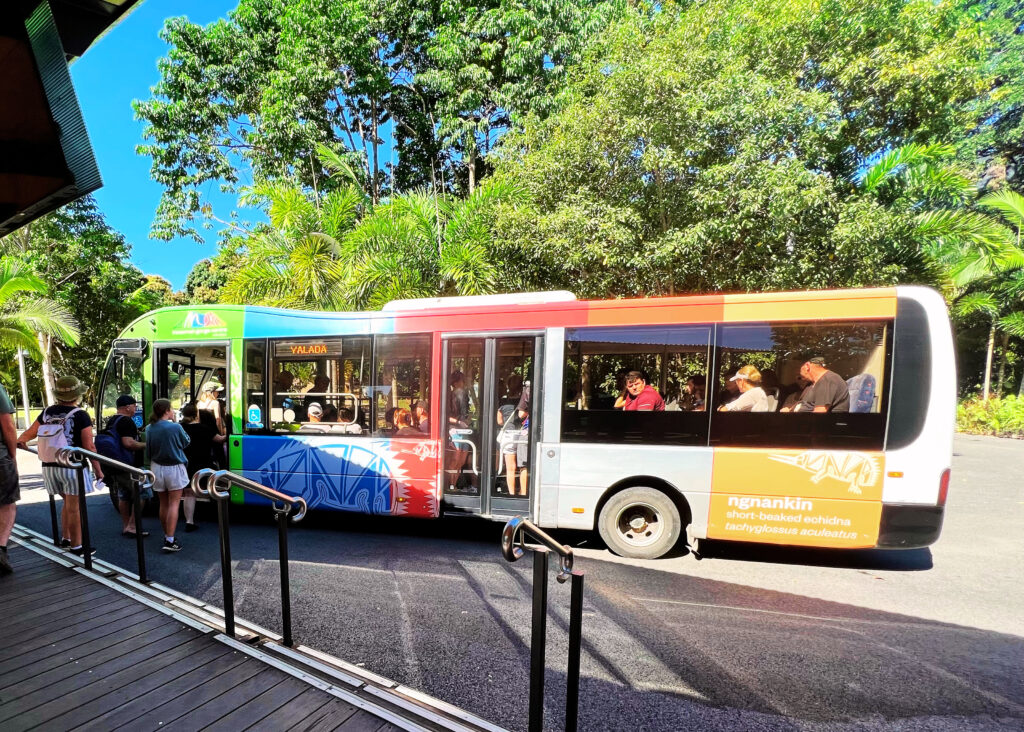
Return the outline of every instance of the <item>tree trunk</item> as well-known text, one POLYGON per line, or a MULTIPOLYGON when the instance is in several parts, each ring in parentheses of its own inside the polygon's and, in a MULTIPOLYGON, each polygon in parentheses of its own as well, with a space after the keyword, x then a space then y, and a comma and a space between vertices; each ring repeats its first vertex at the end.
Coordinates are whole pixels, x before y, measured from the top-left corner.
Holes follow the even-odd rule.
POLYGON ((468 155, 468 191, 470 195, 474 192, 476 179, 475 176, 475 167, 477 155, 475 143, 475 140, 471 141, 467 151, 468 155))
POLYGON ((1009 338, 1009 334, 1003 332, 1001 340, 1001 349, 999 361, 999 366, 995 392, 997 397, 1002 397, 1005 380, 1006 362, 1007 360, 1006 355, 1008 348, 1009 338))
POLYGON ((37 333, 37 338, 42 356, 42 374, 46 400, 46 404, 50 405, 55 403, 54 386, 55 381, 52 368, 51 351, 52 353, 52 337, 43 333, 37 333))
POLYGON ((990 396, 991 377, 996 328, 994 320, 991 325, 987 344, 985 369, 983 387, 983 400, 987 401, 990 396))

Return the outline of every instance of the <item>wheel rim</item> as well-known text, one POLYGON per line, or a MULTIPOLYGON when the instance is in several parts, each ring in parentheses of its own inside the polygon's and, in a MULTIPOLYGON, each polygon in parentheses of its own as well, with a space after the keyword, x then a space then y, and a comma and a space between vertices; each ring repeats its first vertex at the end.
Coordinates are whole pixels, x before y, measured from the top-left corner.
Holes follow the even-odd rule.
POLYGON ((615 525, 618 536, 623 542, 632 547, 646 547, 658 542, 665 531, 665 522, 659 511, 652 505, 640 502, 627 505, 617 513, 615 525))

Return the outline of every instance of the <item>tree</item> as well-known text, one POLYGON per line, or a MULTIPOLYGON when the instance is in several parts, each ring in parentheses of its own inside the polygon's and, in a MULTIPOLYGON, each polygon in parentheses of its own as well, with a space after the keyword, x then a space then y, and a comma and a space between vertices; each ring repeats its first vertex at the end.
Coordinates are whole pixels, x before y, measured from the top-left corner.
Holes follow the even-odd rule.
POLYGON ((93 383, 103 365, 112 340, 124 325, 140 313, 128 302, 129 295, 142 284, 142 275, 128 260, 130 248, 119 233, 110 228, 90 196, 69 204, 0 240, 3 255, 46 284, 50 297, 69 313, 80 329, 82 337, 71 347, 61 347, 52 333, 40 332, 37 351, 44 374, 44 391, 50 395, 54 371, 77 377, 86 384, 93 383))
POLYGON ((212 181, 231 191, 261 181, 294 178, 308 188, 326 185, 314 151, 325 143, 351 164, 367 197, 375 204, 396 192, 427 186, 437 192, 457 190, 459 182, 473 180, 483 165, 480 158, 516 114, 546 114, 557 87, 580 54, 585 41, 613 14, 616 3, 591 1, 514 3, 490 0, 470 8, 457 3, 380 0, 242 0, 229 17, 202 28, 182 18, 168 19, 161 36, 172 48, 160 65, 161 77, 150 100, 135 102, 136 115, 144 121, 146 142, 138 151, 152 157, 152 177, 165 188, 152 231, 160 238, 188 235, 199 238, 197 226, 209 213, 200 191, 212 181))
POLYGON ((833 3, 714 0, 706 3, 667 5, 651 15, 636 11, 603 34, 561 97, 559 109, 545 120, 531 119, 505 139, 495 155, 497 177, 521 183, 528 193, 528 204, 503 211, 497 223, 499 242, 524 287, 567 287, 589 296, 891 284, 900 281, 933 281, 934 275, 920 249, 914 214, 857 188, 854 180, 882 152, 911 142, 928 143, 962 133, 975 119, 968 105, 987 84, 983 63, 987 47, 969 18, 948 2, 841 0, 833 3))

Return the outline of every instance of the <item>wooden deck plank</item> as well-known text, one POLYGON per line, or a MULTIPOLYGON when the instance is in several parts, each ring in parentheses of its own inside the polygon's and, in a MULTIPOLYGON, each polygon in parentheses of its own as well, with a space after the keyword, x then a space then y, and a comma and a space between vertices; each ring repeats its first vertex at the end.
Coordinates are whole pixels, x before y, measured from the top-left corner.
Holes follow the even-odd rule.
POLYGON ((131 723, 131 730, 162 730, 163 727, 251 678, 266 668, 263 664, 253 663, 251 658, 235 651, 243 661, 229 670, 214 677, 206 679, 202 685, 172 700, 152 709, 131 723))
POLYGON ((233 711, 245 702, 284 681, 286 674, 252 660, 249 662, 262 667, 259 673, 226 692, 214 698, 183 716, 159 729, 170 732, 192 732, 212 724, 233 711))
POLYGON ((0 698, 5 702, 52 684, 59 684, 68 677, 88 670, 159 641, 177 632, 178 628, 170 624, 166 623, 143 634, 130 636, 127 631, 107 637, 105 646, 87 654, 81 654, 75 659, 66 654, 58 657, 57 662, 34 664, 27 668, 18 679, 12 674, 7 675, 8 683, 0 677, 0 698))
POLYGON ((156 688, 144 694, 138 694, 132 699, 74 729, 73 732, 103 732, 124 726, 134 729, 138 727, 137 719, 151 713, 170 702, 177 706, 184 706, 187 702, 187 697, 194 695, 201 685, 228 672, 246 660, 243 654, 225 648, 225 654, 197 667, 194 663, 187 672, 173 681, 162 683, 156 688))
POLYGON ((301 723, 290 728, 289 732, 329 732, 356 714, 359 710, 355 707, 346 704, 334 698, 331 703, 322 708, 301 723))
MULTIPOLYGON (((69 692, 62 688, 42 690, 31 696, 34 703, 44 698, 46 701, 4 723, 4 732, 20 732, 45 723, 47 729, 64 729, 72 724, 98 716, 108 709, 106 695, 117 692, 134 699, 136 683, 144 679, 152 681, 161 668, 194 654, 198 658, 206 658, 222 649, 210 647, 206 638, 197 634, 191 640, 163 652, 143 663, 136 663, 110 675, 92 674, 93 679, 73 679, 81 684, 69 692), (94 709, 94 714, 87 714, 89 709, 94 709)), ((5 710, 0 706, 0 715, 5 710)))
POLYGON ((172 634, 156 640, 132 651, 97 663, 92 663, 91 659, 82 659, 80 663, 67 664, 43 675, 49 683, 42 686, 38 686, 39 678, 28 679, 5 690, 0 705, 0 723, 41 706, 48 706, 55 717, 68 709, 73 709, 97 695, 96 690, 87 688, 95 684, 115 677, 121 672, 141 669, 147 660, 168 654, 180 654, 190 641, 196 638, 193 630, 184 631, 179 629, 172 634))
MULTIPOLYGON (((16 596, 12 593, 9 598, 6 588, 0 598, 0 612, 9 612, 12 608, 30 601, 36 600, 41 596, 53 596, 58 591, 63 592, 93 584, 92 580, 79 574, 62 574, 58 573, 48 577, 44 580, 33 582, 26 591, 19 591, 16 596)), ((12 574, 7 576, 0 587, 14 585, 12 578, 16 576, 12 574)))
POLYGON ((71 620, 101 615, 125 606, 125 602, 134 604, 131 599, 117 593, 110 593, 102 596, 91 605, 87 606, 80 605, 67 607, 41 601, 40 606, 50 611, 34 620, 36 621, 22 624, 15 615, 3 614, 4 617, 15 619, 11 633, 12 637, 25 640, 66 624, 71 620))
POLYGON ((332 701, 332 697, 313 687, 306 687, 305 691, 297 698, 247 728, 247 732, 277 732, 281 730, 288 729, 315 715, 332 701))
MULTIPOLYGON (((68 640, 67 644, 53 645, 27 653, 0 663, 0 679, 26 666, 31 666, 32 673, 41 673, 63 663, 72 661, 79 657, 96 652, 109 645, 111 641, 106 637, 114 634, 128 632, 122 637, 126 639, 165 625, 167 621, 166 616, 158 615, 147 620, 134 623, 125 628, 114 627, 105 629, 109 632, 94 638, 87 638, 85 634, 68 640)), ((99 629, 93 633, 98 633, 103 629, 99 629)))
POLYGON ((210 732, 235 732, 256 723, 285 706, 304 704, 310 713, 323 704, 307 698, 300 702, 298 698, 310 689, 309 685, 292 677, 288 677, 279 684, 247 701, 232 712, 206 728, 210 732))
POLYGON ((99 606, 105 599, 117 595, 104 586, 99 586, 95 589, 86 588, 68 597, 62 603, 41 603, 34 607, 18 610, 4 615, 12 621, 5 626, 5 633, 11 637, 18 637, 21 627, 31 627, 38 624, 41 620, 52 616, 55 612, 59 612, 62 616, 86 615, 91 608, 99 606))
MULTIPOLYGON (((76 574, 72 577, 66 577, 66 582, 53 584, 50 591, 42 593, 54 603, 61 602, 76 593, 81 592, 87 587, 96 584, 87 578, 76 574)), ((11 589, 4 588, 4 592, 18 593, 17 599, 2 607, 0 611, 8 614, 15 613, 21 606, 37 602, 38 597, 23 592, 23 588, 11 589)), ((3 588, 3 582, 0 582, 0 588, 3 588)))
MULTIPOLYGON (((165 654, 160 658, 155 659, 144 668, 140 665, 139 672, 127 677, 122 674, 120 679, 114 679, 115 683, 104 684, 90 701, 47 722, 48 728, 64 730, 83 721, 91 721, 118 707, 139 697, 144 697, 165 684, 171 683, 210 661, 219 659, 230 653, 230 649, 211 643, 207 637, 201 637, 189 642, 196 649, 184 654, 165 654)), ((128 729, 135 729, 134 724, 128 724, 128 729)))
POLYGON ((74 637, 81 633, 89 631, 116 621, 126 621, 130 618, 139 618, 149 617, 155 612, 147 607, 136 604, 131 604, 103 616, 99 616, 76 622, 70 622, 44 635, 38 635, 16 644, 0 648, 0 661, 12 658, 23 653, 74 637))
POLYGON ((358 712, 333 729, 343 732, 376 732, 388 724, 386 721, 363 710, 359 710, 358 712))

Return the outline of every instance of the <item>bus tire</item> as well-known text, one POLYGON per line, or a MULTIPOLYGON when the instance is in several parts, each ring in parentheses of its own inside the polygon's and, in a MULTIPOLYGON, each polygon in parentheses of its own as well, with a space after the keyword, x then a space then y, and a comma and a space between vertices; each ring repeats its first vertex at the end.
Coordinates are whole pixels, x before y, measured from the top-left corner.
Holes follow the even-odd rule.
POLYGON ((631 487, 614 494, 602 508, 598 522, 598 528, 601 538, 613 553, 628 558, 653 559, 661 557, 673 548, 679 540, 682 528, 679 511, 673 501, 661 491, 647 487, 631 487))

